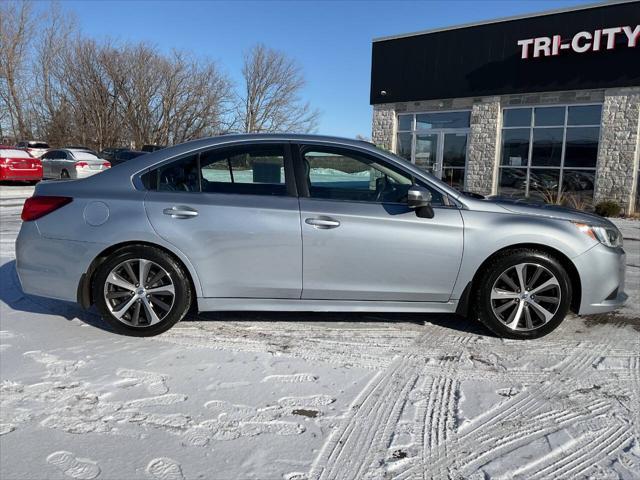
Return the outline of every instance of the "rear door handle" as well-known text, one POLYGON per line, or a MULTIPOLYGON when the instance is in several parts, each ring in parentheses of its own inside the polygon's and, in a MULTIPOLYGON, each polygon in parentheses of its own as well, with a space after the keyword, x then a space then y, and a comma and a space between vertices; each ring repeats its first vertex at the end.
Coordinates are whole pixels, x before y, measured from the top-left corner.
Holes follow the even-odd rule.
POLYGON ((182 219, 186 219, 198 216, 198 211, 190 207, 186 206, 172 206, 174 207, 164 209, 163 213, 172 217, 173 218, 182 219))
POLYGON ((318 217, 314 218, 309 218, 305 219, 305 223, 314 227, 318 229, 329 229, 336 228, 340 226, 340 222, 336 220, 329 217, 318 217))

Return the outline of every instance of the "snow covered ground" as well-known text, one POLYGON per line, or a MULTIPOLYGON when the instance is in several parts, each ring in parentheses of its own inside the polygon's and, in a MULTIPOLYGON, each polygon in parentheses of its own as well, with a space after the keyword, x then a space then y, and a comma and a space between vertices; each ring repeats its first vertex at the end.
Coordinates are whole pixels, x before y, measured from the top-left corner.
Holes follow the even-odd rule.
POLYGON ((2 186, 0 198, 0 479, 175 479, 456 478, 640 478, 640 221, 618 221, 626 238, 629 304, 618 314, 585 318, 570 317, 552 334, 538 341, 520 342, 497 339, 473 323, 445 316, 370 314, 210 314, 183 322, 162 336, 146 339, 113 335, 94 311, 85 312, 76 305, 23 295, 16 279, 13 247, 22 203, 32 188, 2 186))

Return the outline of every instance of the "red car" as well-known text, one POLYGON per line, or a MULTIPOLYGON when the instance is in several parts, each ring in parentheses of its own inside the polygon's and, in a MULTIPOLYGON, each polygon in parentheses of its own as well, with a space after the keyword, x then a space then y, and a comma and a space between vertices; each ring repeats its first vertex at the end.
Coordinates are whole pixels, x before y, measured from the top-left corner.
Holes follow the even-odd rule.
POLYGON ((27 151, 0 145, 0 181, 38 181, 42 179, 43 172, 40 160, 31 156, 27 151))

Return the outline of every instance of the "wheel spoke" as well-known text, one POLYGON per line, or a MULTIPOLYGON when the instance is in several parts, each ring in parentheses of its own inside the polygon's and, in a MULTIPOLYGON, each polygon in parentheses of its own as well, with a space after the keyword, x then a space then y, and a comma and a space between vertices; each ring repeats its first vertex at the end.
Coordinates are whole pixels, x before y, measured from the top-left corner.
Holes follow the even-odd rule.
POLYGON ((149 319, 149 324, 152 325, 157 323, 160 322, 160 319, 157 315, 153 308, 153 307, 147 298, 143 298, 142 300, 147 316, 148 321, 149 319))
POLYGON ((506 299, 515 299, 519 297, 519 294, 515 292, 508 291, 500 289, 494 287, 491 294, 491 299, 493 300, 506 299))
POLYGON ((156 295, 175 295, 175 290, 173 284, 169 284, 167 285, 154 288, 148 289, 145 291, 149 294, 156 295))
POLYGON ((132 297, 129 301, 125 303, 125 305, 117 310, 112 312, 112 313, 116 318, 120 320, 129 309, 136 301, 136 297, 132 297))
POLYGON ((557 280, 553 275, 550 279, 543 283, 539 286, 530 291, 530 294, 535 294, 539 292, 544 291, 552 287, 556 287, 560 286, 557 280))
POLYGON ((514 292, 518 290, 518 286, 515 283, 507 274, 507 272, 505 272, 498 278, 501 280, 505 282, 514 292))
POLYGON ((153 276, 151 280, 149 280, 145 285, 151 287, 155 284, 161 279, 166 276, 165 271, 161 270, 153 276))
POLYGON ((524 313, 525 313, 526 328, 529 329, 533 329, 533 321, 531 315, 530 309, 528 305, 525 305, 524 313))
POLYGON ((107 282, 124 289, 131 291, 135 291, 135 286, 127 281, 115 272, 113 272, 108 276, 107 282))
POLYGON ((495 308, 495 312, 498 314, 500 314, 506 310, 510 307, 514 306, 516 304, 515 299, 511 299, 499 307, 495 308))
POLYGON ((512 313, 509 317, 507 321, 507 327, 513 330, 516 330, 522 315, 523 310, 524 302, 520 302, 517 307, 512 313))
POLYGON ((131 319, 132 324, 136 326, 140 325, 139 324, 140 311, 141 307, 141 302, 137 301, 135 304, 134 310, 131 319))
POLYGON ((171 306, 158 298, 154 296, 151 296, 150 301, 151 304, 158 306, 164 310, 166 312, 170 311, 171 306))
POLYGON ((560 298, 556 297, 548 296, 536 295, 534 300, 537 302, 541 302, 552 303, 556 304, 559 303, 560 298))
POLYGON ((142 286, 146 285, 146 281, 149 273, 149 270, 151 266, 151 262, 147 260, 143 259, 139 259, 139 285, 142 286))
POLYGON ((123 297, 127 297, 131 296, 131 292, 129 291, 114 291, 107 293, 106 297, 109 299, 114 299, 123 297))
POLYGON ((550 312, 536 302, 531 300, 529 300, 529 305, 534 308, 534 309, 539 316, 544 319, 545 324, 546 323, 552 319, 554 314, 550 312))
POLYGON ((519 291, 525 291, 526 289, 526 264, 519 264, 515 266, 515 267, 517 274, 519 285, 519 291))
POLYGON ((540 276, 543 271, 542 267, 535 265, 536 269, 534 273, 528 283, 527 289, 532 288, 533 288, 540 277, 540 276))
POLYGON ((124 268, 132 283, 138 283, 138 278, 134 272, 130 261, 128 261, 124 263, 124 268))

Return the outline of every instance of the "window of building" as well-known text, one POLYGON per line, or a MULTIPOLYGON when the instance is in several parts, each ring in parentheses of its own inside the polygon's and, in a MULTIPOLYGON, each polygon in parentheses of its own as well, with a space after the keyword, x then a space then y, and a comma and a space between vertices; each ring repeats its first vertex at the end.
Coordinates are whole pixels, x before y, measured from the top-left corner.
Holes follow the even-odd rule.
POLYGON ((453 111, 451 112, 437 112, 402 114, 398 115, 398 131, 396 139, 396 153, 456 188, 463 190, 467 157, 468 139, 471 111, 453 111))
POLYGON ((498 194, 503 196, 529 198, 548 203, 562 203, 581 208, 588 208, 592 207, 600 129, 601 105, 573 105, 569 106, 552 106, 505 108, 503 114, 502 145, 498 186, 498 194))

